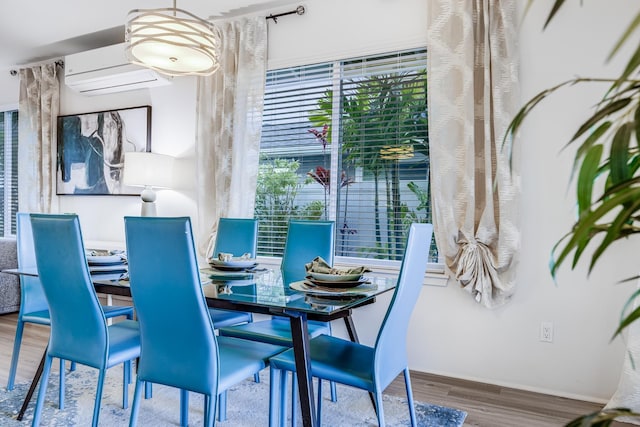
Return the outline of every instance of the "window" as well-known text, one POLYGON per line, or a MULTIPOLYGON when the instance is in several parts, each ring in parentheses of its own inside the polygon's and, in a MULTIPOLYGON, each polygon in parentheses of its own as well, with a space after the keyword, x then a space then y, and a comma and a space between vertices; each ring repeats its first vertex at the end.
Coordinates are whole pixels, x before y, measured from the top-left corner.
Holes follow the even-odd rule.
MULTIPOLYGON (((336 222, 336 257, 371 258, 396 261, 402 257, 409 225, 413 222, 431 222, 429 195, 429 158, 428 143, 426 50, 413 50, 382 55, 269 71, 267 75, 255 217, 260 220, 258 254, 268 256, 281 256, 289 218, 330 219, 336 222)), ((433 243, 431 262, 437 262, 437 251, 433 243)))
POLYGON ((2 143, 0 151, 0 187, 1 193, 0 204, 2 216, 0 218, 0 235, 5 236, 16 235, 16 215, 18 207, 18 173, 17 169, 18 145, 18 110, 0 112, 0 142, 2 143))

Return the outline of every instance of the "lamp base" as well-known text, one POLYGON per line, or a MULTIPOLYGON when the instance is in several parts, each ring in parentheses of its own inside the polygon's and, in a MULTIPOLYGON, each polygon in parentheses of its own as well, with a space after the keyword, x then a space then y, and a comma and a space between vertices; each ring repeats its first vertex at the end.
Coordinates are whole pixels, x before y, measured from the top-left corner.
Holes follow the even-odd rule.
POLYGON ((158 216, 157 215, 156 206, 155 202, 147 202, 143 201, 141 207, 141 216, 152 217, 158 216))
POLYGON ((156 205, 155 206, 156 195, 154 191, 151 186, 145 186, 144 190, 141 193, 142 204, 141 207, 141 216, 157 216, 156 205))

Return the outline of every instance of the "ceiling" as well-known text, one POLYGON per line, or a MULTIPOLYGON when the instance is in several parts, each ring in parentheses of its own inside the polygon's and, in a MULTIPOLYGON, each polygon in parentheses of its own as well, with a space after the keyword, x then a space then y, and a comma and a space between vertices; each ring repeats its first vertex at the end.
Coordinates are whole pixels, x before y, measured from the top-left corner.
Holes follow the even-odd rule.
MULTIPOLYGON (((46 1, 42 0, 20 0, 4 6, 0 18, 0 69, 13 69, 23 65, 122 42, 124 41, 124 25, 128 12, 132 9, 142 9, 172 7, 172 0, 105 0, 101 1, 71 0, 46 1)), ((290 0, 178 0, 177 7, 188 11, 202 18, 226 17, 264 10, 266 14, 283 12, 282 6, 293 3, 290 0)))

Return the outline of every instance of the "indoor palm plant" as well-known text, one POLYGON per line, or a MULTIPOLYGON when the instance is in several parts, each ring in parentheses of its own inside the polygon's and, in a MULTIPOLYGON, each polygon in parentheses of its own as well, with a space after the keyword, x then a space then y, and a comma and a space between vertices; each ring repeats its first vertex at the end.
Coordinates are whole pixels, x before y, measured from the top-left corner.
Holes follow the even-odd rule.
MULTIPOLYGON (((515 116, 508 130, 509 135, 515 134, 529 113, 549 96, 568 86, 598 82, 610 83, 592 115, 585 120, 568 143, 576 146, 573 175, 577 197, 577 220, 571 229, 553 248, 550 269, 554 278, 559 266, 570 261, 572 269, 584 257, 590 257, 589 271, 613 243, 620 239, 632 237, 640 231, 640 45, 638 43, 620 75, 609 79, 579 77, 559 84, 541 92, 527 102, 515 116)), ((614 409, 587 415, 569 424, 573 426, 587 425, 606 426, 619 416, 640 416, 626 409, 614 409)), ((613 336, 617 336, 629 325, 640 318, 640 308, 631 308, 640 296, 640 288, 632 294, 622 310, 621 321, 613 336)), ((640 24, 640 13, 638 13, 610 52, 609 59, 618 53, 622 46, 630 43, 640 24)), ((567 0, 555 0, 545 23, 546 28, 567 0)), ((624 281, 638 279, 634 277, 624 281)))

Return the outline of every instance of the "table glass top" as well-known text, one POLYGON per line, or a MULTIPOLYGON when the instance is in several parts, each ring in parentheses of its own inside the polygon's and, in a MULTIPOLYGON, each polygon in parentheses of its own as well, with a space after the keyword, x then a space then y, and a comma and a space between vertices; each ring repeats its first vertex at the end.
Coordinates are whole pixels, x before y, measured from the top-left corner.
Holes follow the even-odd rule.
MULTIPOLYGON (((395 278, 386 278, 367 275, 367 283, 357 287, 343 290, 332 290, 328 292, 321 288, 315 289, 311 286, 305 288, 306 292, 292 289, 290 283, 284 284, 280 270, 269 270, 252 273, 249 277, 244 277, 233 280, 221 279, 215 272, 211 275, 211 269, 203 268, 201 272, 205 297, 255 305, 291 309, 304 312, 329 314, 356 306, 372 299, 376 296, 393 289, 396 283, 395 278)), ((295 288, 302 289, 294 284, 295 288)), ((298 286, 303 282, 297 282, 298 286)))
MULTIPOLYGON (((207 299, 213 299, 248 305, 272 308, 276 311, 286 309, 302 312, 330 315, 369 302, 378 295, 392 290, 396 284, 396 279, 376 276, 369 273, 365 276, 366 282, 357 287, 341 290, 314 287, 312 283, 304 282, 284 283, 280 270, 260 269, 254 272, 234 275, 226 275, 210 268, 201 268, 200 272, 204 294, 207 299)), ((117 275, 111 278, 103 274, 91 275, 98 291, 102 285, 119 289, 128 294, 129 283, 125 275, 121 276, 117 275)), ((37 276, 37 271, 13 269, 4 271, 12 274, 37 276)))

